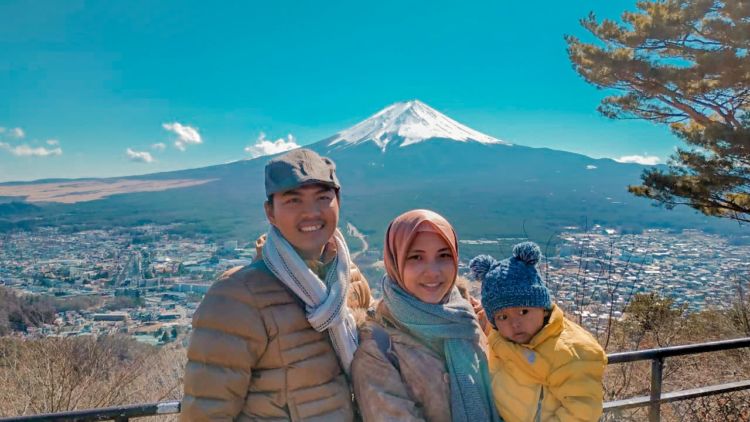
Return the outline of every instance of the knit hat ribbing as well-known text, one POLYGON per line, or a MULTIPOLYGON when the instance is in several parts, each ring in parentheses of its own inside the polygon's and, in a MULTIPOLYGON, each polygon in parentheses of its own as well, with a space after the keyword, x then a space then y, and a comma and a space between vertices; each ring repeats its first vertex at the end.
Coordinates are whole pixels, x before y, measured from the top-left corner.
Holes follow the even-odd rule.
POLYGON ((552 302, 548 291, 543 282, 536 266, 541 256, 541 249, 534 242, 523 242, 513 246, 513 257, 499 261, 487 255, 481 255, 472 259, 469 264, 472 275, 482 282, 482 305, 491 323, 495 327, 494 316, 500 310, 510 307, 535 307, 547 309, 552 309, 552 302))

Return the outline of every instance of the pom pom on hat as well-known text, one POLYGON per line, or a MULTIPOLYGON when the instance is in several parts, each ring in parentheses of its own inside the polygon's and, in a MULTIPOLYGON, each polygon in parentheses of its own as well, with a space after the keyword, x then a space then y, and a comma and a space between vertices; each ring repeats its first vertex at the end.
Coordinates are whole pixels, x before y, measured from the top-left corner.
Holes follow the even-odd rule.
POLYGON ((471 259, 469 263, 470 273, 473 278, 477 280, 484 280, 485 276, 492 268, 492 267, 497 265, 499 262, 492 257, 488 255, 480 255, 472 259, 471 259))
POLYGON ((514 258, 515 258, 530 265, 535 265, 540 259, 541 255, 541 251, 539 247, 536 243, 532 242, 523 242, 514 246, 512 251, 514 258))

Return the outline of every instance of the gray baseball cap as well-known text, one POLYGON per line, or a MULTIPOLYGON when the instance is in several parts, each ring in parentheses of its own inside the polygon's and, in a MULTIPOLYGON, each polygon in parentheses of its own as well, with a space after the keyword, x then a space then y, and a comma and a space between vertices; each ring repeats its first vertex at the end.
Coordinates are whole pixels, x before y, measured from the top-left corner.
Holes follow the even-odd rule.
POLYGON ((296 149, 272 159, 265 165, 265 185, 266 195, 270 196, 276 193, 298 188, 304 185, 317 183, 329 186, 338 190, 340 185, 335 172, 335 163, 327 157, 322 157, 312 150, 306 149, 296 149))

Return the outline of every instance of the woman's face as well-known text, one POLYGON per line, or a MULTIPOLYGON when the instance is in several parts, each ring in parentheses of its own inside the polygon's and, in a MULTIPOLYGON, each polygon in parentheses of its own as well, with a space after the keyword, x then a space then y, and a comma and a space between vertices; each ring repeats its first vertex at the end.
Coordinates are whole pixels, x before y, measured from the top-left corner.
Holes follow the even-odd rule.
POLYGON ((439 234, 432 232, 420 232, 415 237, 407 253, 402 275, 405 288, 412 295, 424 302, 435 304, 440 302, 453 286, 457 270, 450 247, 439 234))

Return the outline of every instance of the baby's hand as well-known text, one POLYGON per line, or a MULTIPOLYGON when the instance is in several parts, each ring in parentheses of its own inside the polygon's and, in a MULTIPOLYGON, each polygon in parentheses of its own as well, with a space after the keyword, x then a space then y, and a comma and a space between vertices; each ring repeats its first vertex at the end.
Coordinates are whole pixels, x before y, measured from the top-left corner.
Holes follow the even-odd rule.
POLYGON ((487 318, 486 313, 482 307, 480 302, 474 297, 470 296, 469 300, 473 308, 478 320, 479 324, 481 328, 484 333, 488 333, 491 328, 491 324, 487 318))

